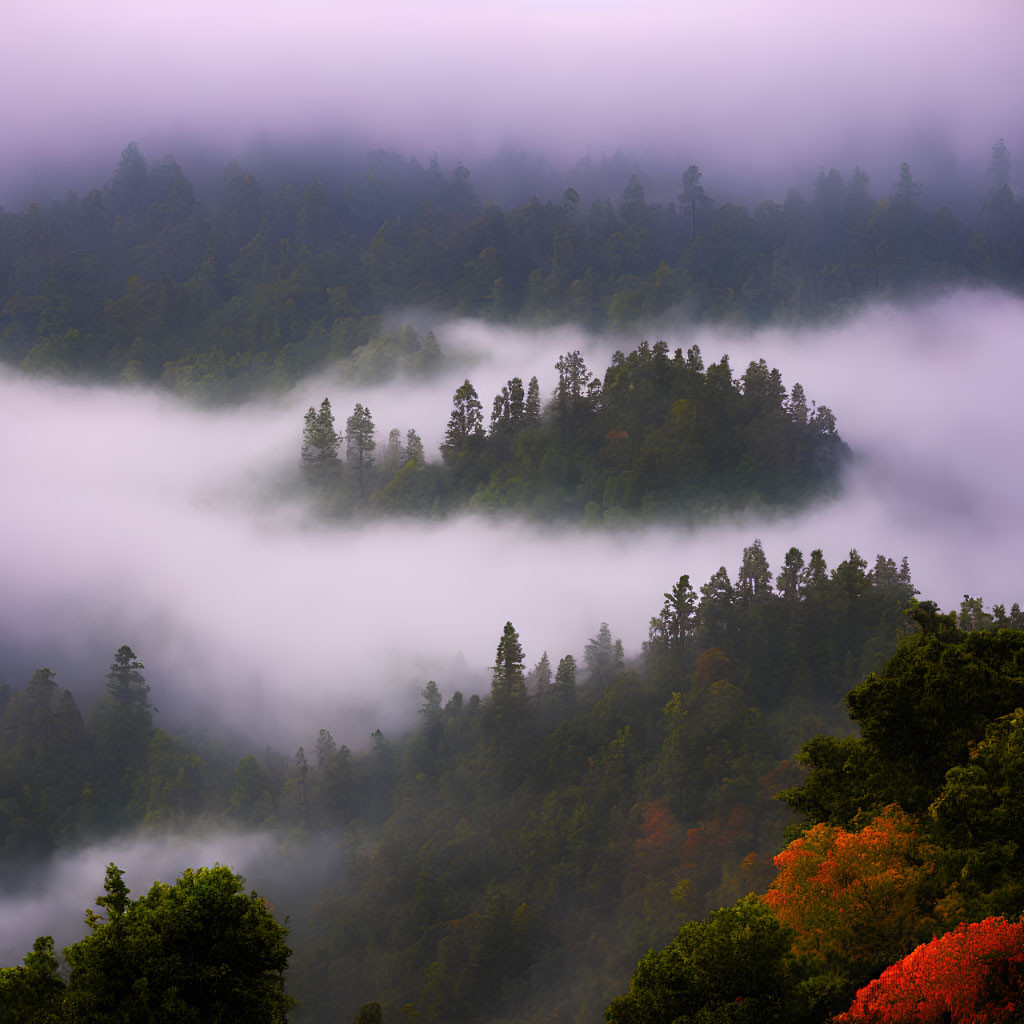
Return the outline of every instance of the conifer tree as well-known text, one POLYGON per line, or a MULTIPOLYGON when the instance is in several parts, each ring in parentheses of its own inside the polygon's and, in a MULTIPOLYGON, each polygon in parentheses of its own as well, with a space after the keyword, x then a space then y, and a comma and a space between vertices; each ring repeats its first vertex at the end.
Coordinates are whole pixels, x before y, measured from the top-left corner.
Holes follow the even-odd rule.
POLYGON ((310 468, 317 467, 321 469, 337 464, 338 452, 342 437, 335 431, 334 418, 329 399, 325 397, 318 410, 311 406, 305 415, 301 454, 304 465, 310 468))
POLYGON ((347 461, 349 466, 357 475, 360 498, 365 498, 370 475, 374 466, 376 442, 374 438, 374 426, 370 410, 358 402, 346 423, 347 437, 347 461))

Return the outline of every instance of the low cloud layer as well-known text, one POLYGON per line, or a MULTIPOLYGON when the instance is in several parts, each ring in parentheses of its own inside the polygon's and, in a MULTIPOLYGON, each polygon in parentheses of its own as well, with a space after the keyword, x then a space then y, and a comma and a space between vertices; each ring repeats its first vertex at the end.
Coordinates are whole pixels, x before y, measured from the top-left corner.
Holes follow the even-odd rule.
POLYGON ((1024 10, 1016 0, 990 0, 974 5, 868 0, 855 5, 786 0, 769 5, 753 0, 682 4, 665 0, 540 0, 503 6, 448 0, 431 5, 391 0, 356 8, 322 0, 301 0, 289 6, 224 0, 127 7, 111 0, 85 5, 65 0, 15 4, 0 20, 9 47, 0 71, 5 147, 1 188, 37 167, 68 171, 94 160, 104 169, 131 138, 152 156, 206 145, 236 157, 256 140, 286 155, 301 147, 329 148, 338 138, 427 157, 438 150, 446 166, 488 155, 506 142, 541 150, 562 164, 623 148, 701 166, 713 176, 739 166, 751 177, 860 164, 892 176, 901 159, 983 169, 991 144, 1000 136, 1019 146, 1018 98, 1024 90, 1024 66, 1018 58, 1024 10))
POLYGON ((6 497, 0 508, 4 585, 0 594, 0 678, 20 689, 34 666, 48 665, 85 703, 99 691, 116 647, 128 642, 142 660, 165 726, 211 710, 256 740, 291 750, 325 725, 339 741, 361 748, 375 726, 394 731, 413 719, 420 687, 433 676, 444 693, 485 685, 504 621, 516 624, 531 665, 546 648, 553 658, 580 651, 602 621, 636 654, 665 592, 682 572, 701 583, 723 563, 734 574, 744 546, 759 536, 775 569, 790 545, 822 549, 833 566, 854 546, 866 557, 907 555, 921 594, 950 609, 968 592, 992 603, 1022 599, 1024 488, 1020 478, 1016 391, 1024 374, 1024 303, 997 293, 960 293, 916 307, 877 306, 845 325, 791 333, 775 330, 732 336, 708 329, 664 336, 672 346, 699 343, 708 362, 727 351, 737 374, 761 355, 837 413, 839 431, 858 454, 842 499, 780 521, 736 518, 690 532, 663 525, 628 533, 546 531, 532 525, 461 520, 435 524, 392 522, 362 525, 314 522, 301 498, 297 456, 304 409, 328 394, 342 418, 356 400, 370 406, 379 429, 416 427, 436 452, 456 384, 469 372, 486 403, 508 376, 538 374, 544 394, 551 391, 558 352, 584 345, 591 368, 600 372, 620 339, 592 339, 576 331, 539 335, 465 322, 438 331, 443 347, 476 352, 475 366, 454 368, 437 384, 354 389, 321 377, 282 400, 219 412, 199 411, 154 392, 64 386, 0 374, 0 477, 6 497))

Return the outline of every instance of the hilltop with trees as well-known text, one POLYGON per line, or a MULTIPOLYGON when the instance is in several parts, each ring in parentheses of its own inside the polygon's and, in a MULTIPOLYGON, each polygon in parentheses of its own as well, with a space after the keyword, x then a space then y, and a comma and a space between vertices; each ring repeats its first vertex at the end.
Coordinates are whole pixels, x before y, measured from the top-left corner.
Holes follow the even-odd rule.
POLYGON ((468 378, 455 391, 438 464, 426 461, 419 435, 411 428, 404 443, 396 427, 379 453, 371 411, 359 402, 340 432, 329 398, 306 412, 300 450, 306 478, 322 509, 332 512, 437 516, 467 510, 611 524, 668 517, 694 519, 752 506, 789 507, 835 491, 849 451, 839 436, 831 409, 808 402, 799 382, 787 394, 780 373, 761 360, 751 362, 742 376, 735 379, 727 356, 705 369, 698 346, 672 354, 662 340, 652 346, 645 342, 626 355, 616 351, 602 381, 590 372, 578 350, 563 355, 555 366, 559 378, 550 401, 542 404, 538 380, 513 377, 492 400, 489 424, 479 395, 468 378), (348 458, 339 457, 343 440, 348 458))

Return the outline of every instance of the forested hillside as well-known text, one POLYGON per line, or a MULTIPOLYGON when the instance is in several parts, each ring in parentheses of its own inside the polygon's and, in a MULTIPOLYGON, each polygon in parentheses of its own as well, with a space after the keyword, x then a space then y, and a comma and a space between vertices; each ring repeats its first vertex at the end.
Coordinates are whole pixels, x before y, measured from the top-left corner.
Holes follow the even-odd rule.
POLYGON ((777 872, 763 898, 751 895, 711 916, 710 922, 687 924, 664 950, 651 952, 639 963, 628 994, 613 1000, 606 1013, 607 1022, 727 1020, 733 1003, 745 1004, 753 1019, 772 1022, 820 1021, 849 1007, 835 1019, 846 1024, 936 1024, 1019 1020, 1024 977, 1024 934, 1018 921, 1024 909, 1019 850, 1024 836, 1018 789, 1024 721, 1024 640, 1019 611, 1009 621, 997 609, 994 618, 968 598, 958 621, 926 601, 911 608, 917 630, 901 639, 895 656, 847 694, 846 703, 859 735, 814 737, 798 757, 811 774, 780 796, 807 819, 789 832, 796 837, 773 859, 777 872))
POLYGON ((475 193, 469 170, 460 165, 449 174, 381 151, 368 157, 361 174, 325 165, 321 178, 267 186, 233 163, 207 206, 172 156, 148 163, 135 144, 127 146, 109 184, 22 211, 0 211, 0 358, 37 372, 160 381, 169 388, 210 398, 239 398, 260 387, 289 384, 305 371, 363 352, 363 369, 374 375, 430 365, 430 351, 416 352, 381 317, 415 305, 439 317, 466 316, 547 324, 565 321, 623 330, 671 311, 676 322, 710 321, 749 325, 816 321, 843 315, 867 297, 905 295, 926 286, 992 284, 1018 291, 1024 286, 1024 218, 1008 183, 1010 156, 1001 142, 994 147, 988 182, 958 216, 947 206, 935 207, 907 164, 893 170, 894 181, 872 184, 861 170, 820 172, 808 197, 793 187, 781 203, 768 198, 753 208, 715 199, 715 190, 694 165, 681 171, 677 201, 649 203, 638 174, 623 182, 620 196, 597 196, 586 206, 569 179, 561 198, 505 210, 475 193))
POLYGON ((913 592, 908 568, 881 556, 870 569, 856 552, 830 572, 819 552, 790 551, 774 579, 759 542, 753 543, 734 577, 724 567, 695 592, 685 575, 657 602, 642 660, 628 665, 609 627, 600 623, 579 665, 571 654, 527 652, 512 623, 499 636, 491 691, 482 696, 445 692, 444 680, 424 686, 416 733, 408 737, 375 735, 366 754, 338 747, 325 729, 291 757, 268 751, 228 763, 222 752, 157 729, 141 662, 127 646, 115 653, 105 695, 85 717, 48 669, 41 669, 23 691, 4 689, 0 736, 0 837, 8 864, 130 828, 268 827, 299 840, 325 830, 340 832, 337 892, 326 896, 294 961, 289 988, 302 999, 295 1020, 321 1020, 328 1011, 378 1000, 391 1010, 411 1002, 424 1020, 469 1020, 560 1012, 592 1018, 623 985, 636 958, 653 942, 665 941, 679 922, 767 884, 786 815, 772 795, 800 778, 791 757, 812 733, 841 724, 840 695, 885 659, 911 625, 902 613, 913 592))
POLYGON ((466 696, 431 680, 422 689, 418 728, 408 736, 373 735, 367 753, 339 747, 325 728, 289 758, 270 749, 230 763, 220 751, 156 729, 142 665, 128 646, 116 651, 105 695, 85 717, 49 669, 40 669, 24 690, 3 689, 0 722, 0 838, 8 865, 127 829, 263 828, 294 844, 322 834, 337 836, 335 880, 306 923, 287 979, 296 1021, 350 1020, 360 1007, 387 1020, 462 1021, 591 1020, 610 1003, 609 1021, 672 1020, 741 996, 776 1020, 815 1020, 848 1006, 855 990, 931 933, 1023 908, 1016 866, 1019 827, 1013 805, 1024 613, 965 599, 958 620, 914 600, 909 568, 880 555, 870 569, 856 551, 830 571, 820 553, 791 549, 775 575, 756 540, 733 577, 723 567, 696 591, 683 575, 657 605, 641 660, 628 663, 608 624, 600 623, 579 664, 571 654, 528 652, 512 622, 499 635, 489 693, 466 696), (671 953, 648 955, 624 998, 629 973, 647 948, 667 942, 685 920, 671 953), (674 974, 679 955, 697 971, 683 992, 674 974), (754 944, 740 954, 729 937, 737 928, 754 944), (734 951, 700 967, 721 941, 734 951), (841 700, 845 701, 861 735, 849 735, 841 700), (794 841, 777 857, 785 831, 794 841))

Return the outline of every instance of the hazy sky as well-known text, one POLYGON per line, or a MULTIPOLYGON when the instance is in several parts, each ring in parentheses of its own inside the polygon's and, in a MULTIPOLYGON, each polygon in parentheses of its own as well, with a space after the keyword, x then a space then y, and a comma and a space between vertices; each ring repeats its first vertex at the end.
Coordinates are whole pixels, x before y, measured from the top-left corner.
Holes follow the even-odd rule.
POLYGON ((0 17, 5 46, 0 69, 0 123, 4 124, 0 188, 25 168, 54 164, 72 166, 95 158, 106 171, 129 140, 136 139, 150 158, 198 139, 236 155, 255 135, 278 142, 351 137, 425 157, 436 149, 447 167, 508 142, 543 148, 561 161, 626 148, 701 164, 706 173, 739 165, 750 175, 781 165, 850 167, 880 161, 893 178, 900 159, 928 159, 984 168, 992 142, 1003 136, 1014 150, 1024 78, 1018 43, 1024 36, 1024 5, 1015 0, 824 3, 816 0, 530 0, 496 5, 467 0, 384 0, 358 5, 328 0, 298 0, 287 5, 258 0, 179 0, 172 4, 126 4, 121 0, 14 0, 0 17))
MULTIPOLYGON (((0 534, 5 540, 4 586, 0 592, 0 663, 5 681, 21 688, 35 666, 46 664, 79 695, 98 691, 117 647, 128 642, 141 657, 163 718, 205 705, 286 751, 311 742, 322 725, 348 744, 362 747, 376 725, 393 732, 414 717, 420 687, 433 676, 445 695, 485 683, 504 621, 517 625, 530 665, 547 649, 553 660, 581 650, 603 621, 637 654, 664 593, 684 572, 701 584, 723 563, 734 576, 744 547, 760 536, 775 570, 789 546, 822 547, 832 567, 855 546, 865 558, 907 556, 923 596, 955 609, 966 592, 992 603, 1022 600, 1024 492, 1014 414, 1024 373, 1024 303, 995 293, 974 293, 904 309, 880 306, 836 328, 730 336, 710 329, 665 338, 673 344, 700 343, 708 362, 728 350, 737 372, 761 355, 837 413, 840 432, 859 454, 842 500, 782 521, 730 520, 690 532, 668 526, 631 532, 545 532, 534 526, 461 521, 430 525, 393 522, 361 527, 312 523, 297 496, 298 453, 304 409, 328 394, 341 417, 359 400, 369 405, 379 429, 416 427, 435 452, 462 366, 431 386, 350 389, 324 378, 305 383, 284 401, 223 412, 197 412, 165 396, 141 391, 67 387, 0 374, 0 435, 18 441, 0 446, 0 475, 9 499, 0 504, 0 534)), ((616 339, 588 338, 576 329, 538 335, 464 322, 438 331, 442 344, 500 353, 468 370, 486 404, 509 376, 538 374, 545 394, 554 386, 557 354, 582 345, 592 368, 602 372, 616 339)))

